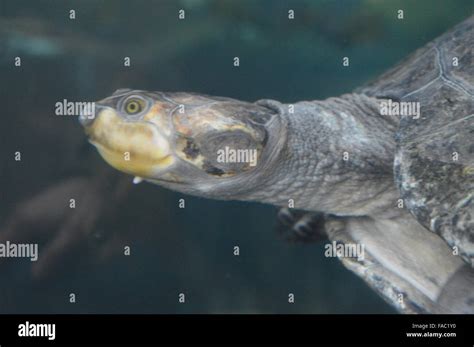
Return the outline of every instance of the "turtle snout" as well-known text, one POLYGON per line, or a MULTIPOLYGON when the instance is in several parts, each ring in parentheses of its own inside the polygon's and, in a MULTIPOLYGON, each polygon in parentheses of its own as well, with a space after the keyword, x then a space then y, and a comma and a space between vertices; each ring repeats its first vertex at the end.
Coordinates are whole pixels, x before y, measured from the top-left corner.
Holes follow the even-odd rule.
POLYGON ((90 126, 93 122, 95 118, 95 114, 93 115, 80 114, 79 117, 79 121, 81 125, 85 127, 90 126))
POLYGON ((80 124, 84 127, 88 127, 89 126, 93 123, 96 118, 96 116, 99 112, 101 107, 97 105, 94 103, 92 107, 86 107, 82 108, 79 114, 79 120, 80 124))

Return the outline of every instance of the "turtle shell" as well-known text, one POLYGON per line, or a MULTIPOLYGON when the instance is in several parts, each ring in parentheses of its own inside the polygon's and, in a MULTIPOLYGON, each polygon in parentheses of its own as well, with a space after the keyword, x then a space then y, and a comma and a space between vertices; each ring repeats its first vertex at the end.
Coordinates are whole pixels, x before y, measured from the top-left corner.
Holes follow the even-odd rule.
POLYGON ((454 250, 473 266, 474 259, 474 15, 420 49, 376 80, 363 87, 359 88, 357 92, 380 98, 391 99, 397 103, 408 105, 419 105, 419 114, 401 115, 397 136, 397 147, 394 164, 394 176, 405 205, 422 225, 443 237, 454 250))

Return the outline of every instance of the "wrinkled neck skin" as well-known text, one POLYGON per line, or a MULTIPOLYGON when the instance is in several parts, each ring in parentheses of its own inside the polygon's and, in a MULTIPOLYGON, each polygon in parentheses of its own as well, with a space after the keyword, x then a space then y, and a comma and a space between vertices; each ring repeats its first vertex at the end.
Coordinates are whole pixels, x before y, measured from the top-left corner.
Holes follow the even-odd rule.
POLYGON ((362 95, 348 94, 337 98, 332 98, 322 101, 299 102, 292 105, 269 100, 261 100, 256 103, 278 110, 279 114, 286 126, 286 141, 279 153, 274 167, 271 168, 272 175, 259 180, 259 184, 239 199, 258 201, 281 206, 288 206, 289 200, 293 199, 295 208, 312 211, 318 211, 343 216, 375 216, 385 218, 395 217, 403 213, 397 206, 399 195, 393 180, 393 160, 395 148, 395 136, 398 120, 394 117, 380 115, 379 100, 362 95))

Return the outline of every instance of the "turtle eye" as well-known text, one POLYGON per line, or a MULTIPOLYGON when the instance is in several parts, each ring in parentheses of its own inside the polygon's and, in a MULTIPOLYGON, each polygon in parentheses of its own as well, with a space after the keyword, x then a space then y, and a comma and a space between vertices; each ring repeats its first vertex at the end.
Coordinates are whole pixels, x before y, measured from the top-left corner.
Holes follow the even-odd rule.
POLYGON ((124 108, 125 112, 130 115, 135 115, 139 113, 143 110, 145 105, 143 100, 138 98, 131 98, 125 102, 124 108))

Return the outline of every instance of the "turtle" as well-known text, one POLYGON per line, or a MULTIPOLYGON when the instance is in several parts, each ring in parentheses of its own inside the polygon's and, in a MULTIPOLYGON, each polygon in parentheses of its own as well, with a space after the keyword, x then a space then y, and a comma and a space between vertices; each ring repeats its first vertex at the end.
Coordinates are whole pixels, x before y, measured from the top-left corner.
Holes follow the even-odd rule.
POLYGON ((301 101, 290 104, 268 99, 252 102, 188 92, 168 92, 122 89, 95 103, 94 112, 81 114, 79 119, 90 141, 105 161, 113 167, 135 177, 133 182, 147 181, 178 192, 212 199, 250 201, 271 204, 282 208, 279 214, 302 239, 320 239, 316 235, 325 235, 334 246, 341 261, 401 313, 474 313, 474 207, 474 15, 420 48, 382 75, 349 93, 323 100, 301 101), (362 246, 363 257, 343 253, 352 245, 362 246))

